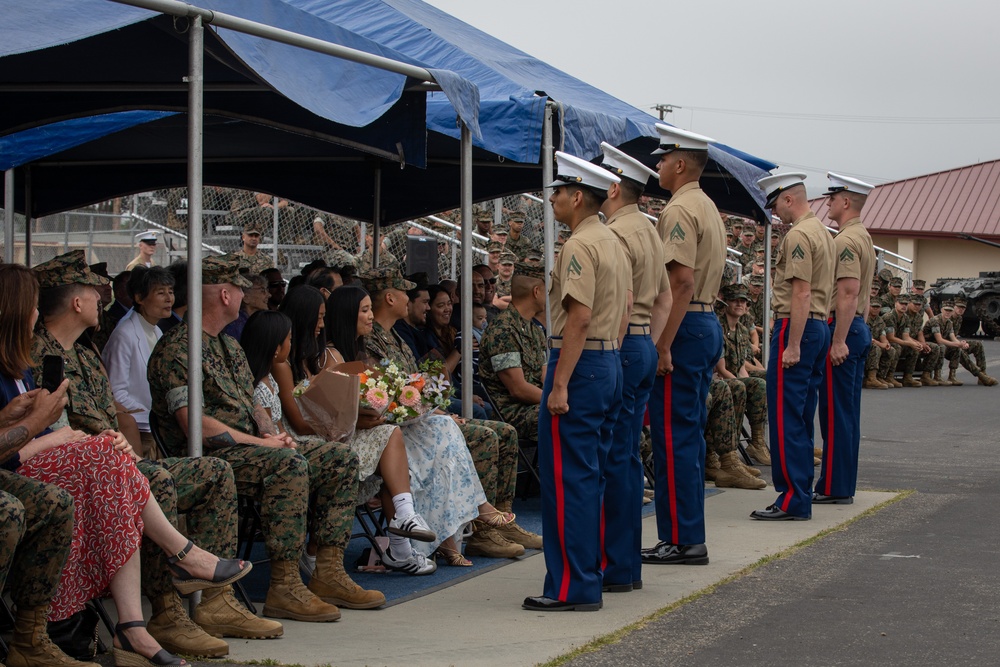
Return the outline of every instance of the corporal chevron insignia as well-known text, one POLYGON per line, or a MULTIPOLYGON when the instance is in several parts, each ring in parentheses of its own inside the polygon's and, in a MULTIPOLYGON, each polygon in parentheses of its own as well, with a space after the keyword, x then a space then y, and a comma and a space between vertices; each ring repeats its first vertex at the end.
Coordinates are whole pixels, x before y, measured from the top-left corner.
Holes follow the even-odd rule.
POLYGON ((685 241, 686 235, 683 229, 678 222, 671 231, 669 235, 669 241, 674 242, 681 241, 685 241))
POLYGON ((803 250, 798 243, 793 250, 790 257, 794 260, 804 260, 805 254, 803 250))
POLYGON ((848 263, 854 261, 855 257, 854 253, 852 252, 850 248, 845 248, 839 256, 839 261, 842 263, 848 263))
POLYGON ((577 276, 582 276, 582 266, 578 261, 574 253, 571 257, 568 269, 568 272, 577 276))

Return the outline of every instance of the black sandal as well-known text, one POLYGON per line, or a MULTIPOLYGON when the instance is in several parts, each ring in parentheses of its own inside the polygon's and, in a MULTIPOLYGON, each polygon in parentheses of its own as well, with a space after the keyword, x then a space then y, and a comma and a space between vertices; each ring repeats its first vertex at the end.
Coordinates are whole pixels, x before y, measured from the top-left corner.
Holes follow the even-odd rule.
POLYGON ((133 627, 145 627, 146 623, 142 620, 117 624, 115 629, 116 635, 122 647, 113 646, 114 663, 116 667, 149 667, 182 666, 188 664, 185 660, 161 648, 151 659, 137 652, 122 631, 133 627))
POLYGON ((168 557, 168 566, 173 574, 173 584, 181 594, 185 595, 206 589, 226 586, 246 576, 252 570, 252 562, 236 559, 220 559, 216 566, 213 578, 209 580, 195 577, 177 564, 184 559, 193 547, 193 543, 189 540, 184 548, 174 556, 168 557))

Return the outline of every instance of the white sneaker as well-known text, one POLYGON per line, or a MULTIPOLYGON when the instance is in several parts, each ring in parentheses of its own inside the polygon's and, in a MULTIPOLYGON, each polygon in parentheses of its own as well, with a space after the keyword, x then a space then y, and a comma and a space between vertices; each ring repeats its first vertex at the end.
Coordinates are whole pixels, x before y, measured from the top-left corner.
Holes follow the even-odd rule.
POLYGON ((417 512, 404 517, 396 517, 390 521, 388 528, 389 533, 411 539, 424 542, 432 542, 436 540, 436 535, 429 527, 423 518, 417 512))
POLYGON ((310 556, 304 548, 299 558, 299 566, 301 571, 308 576, 311 577, 316 567, 316 556, 310 556))
POLYGON ((382 561, 384 566, 389 569, 406 573, 415 576, 432 574, 438 568, 434 558, 428 559, 411 548, 411 552, 408 558, 400 560, 395 559, 389 546, 385 549, 382 561))

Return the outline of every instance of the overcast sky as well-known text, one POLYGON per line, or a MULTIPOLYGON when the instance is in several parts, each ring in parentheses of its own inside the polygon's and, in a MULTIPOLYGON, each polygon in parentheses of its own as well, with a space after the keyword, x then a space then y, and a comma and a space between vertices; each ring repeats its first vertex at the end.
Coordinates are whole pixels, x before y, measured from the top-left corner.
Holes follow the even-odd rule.
POLYGON ((832 3, 809 0, 718 1, 708 0, 425 0, 435 6, 564 71, 649 112, 658 102, 681 106, 667 120, 779 164, 779 171, 806 171, 813 192, 825 189, 825 172, 831 170, 880 183, 1000 158, 1000 2, 983 0, 932 2, 925 0, 842 0, 832 3))

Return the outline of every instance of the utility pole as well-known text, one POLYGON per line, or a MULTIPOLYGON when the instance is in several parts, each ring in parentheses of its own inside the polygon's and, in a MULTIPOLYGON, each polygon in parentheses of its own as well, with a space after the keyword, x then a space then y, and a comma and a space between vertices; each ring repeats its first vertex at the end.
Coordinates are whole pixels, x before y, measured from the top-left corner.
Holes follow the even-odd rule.
POLYGON ((676 109, 681 109, 682 107, 676 105, 668 104, 656 104, 653 108, 659 112, 659 120, 665 120, 665 114, 671 113, 676 109))

